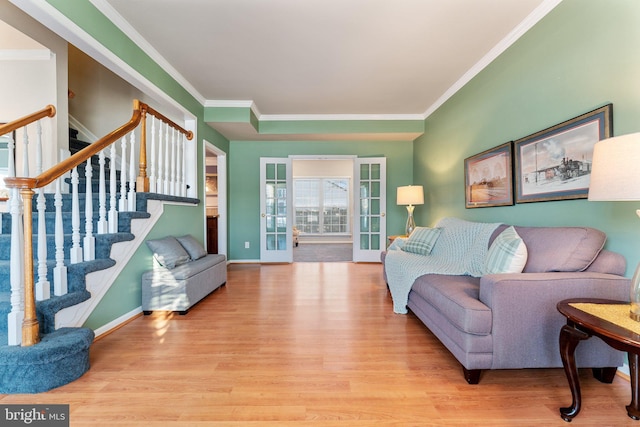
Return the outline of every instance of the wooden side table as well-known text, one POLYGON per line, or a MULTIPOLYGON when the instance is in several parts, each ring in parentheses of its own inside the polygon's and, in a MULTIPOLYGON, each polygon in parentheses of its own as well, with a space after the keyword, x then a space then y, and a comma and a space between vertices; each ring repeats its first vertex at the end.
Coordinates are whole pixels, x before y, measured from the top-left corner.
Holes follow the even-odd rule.
MULTIPOLYGON (((639 386, 638 369, 640 346, 640 336, 631 330, 610 321, 598 314, 593 314, 578 308, 574 304, 625 306, 620 308, 627 314, 630 303, 601 299, 572 299, 562 301, 557 304, 557 310, 567 318, 567 323, 561 330, 559 340, 562 361, 572 394, 572 406, 560 408, 561 417, 569 423, 578 414, 581 408, 581 396, 579 379, 575 359, 575 350, 580 341, 596 336, 615 349, 627 352, 629 357, 631 388, 632 399, 630 404, 626 406, 628 416, 635 420, 640 419, 640 408, 638 400, 640 393, 639 386)), ((611 383, 615 377, 616 367, 594 369, 594 376, 602 382, 611 383)))
POLYGON ((391 245, 397 237, 398 238, 404 238, 408 236, 406 235, 390 235, 392 236, 388 236, 388 243, 387 247, 391 245))

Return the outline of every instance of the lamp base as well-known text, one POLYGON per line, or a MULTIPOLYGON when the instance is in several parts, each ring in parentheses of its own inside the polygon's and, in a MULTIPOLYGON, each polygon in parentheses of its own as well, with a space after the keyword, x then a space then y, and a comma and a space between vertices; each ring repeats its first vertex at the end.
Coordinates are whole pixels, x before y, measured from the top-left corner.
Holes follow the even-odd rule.
POLYGON ((408 237, 416 227, 415 222, 413 216, 414 207, 413 205, 409 205, 407 206, 408 216, 405 229, 405 232, 408 237))
POLYGON ((639 263, 631 280, 630 299, 631 304, 630 311, 630 318, 636 321, 640 321, 640 265, 639 263))

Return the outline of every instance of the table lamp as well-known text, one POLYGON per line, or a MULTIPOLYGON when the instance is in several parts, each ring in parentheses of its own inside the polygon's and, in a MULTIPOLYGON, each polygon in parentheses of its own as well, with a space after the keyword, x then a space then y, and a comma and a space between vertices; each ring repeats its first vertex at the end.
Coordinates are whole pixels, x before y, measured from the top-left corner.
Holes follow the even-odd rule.
MULTIPOLYGON (((594 147, 588 199, 592 201, 640 201, 640 132, 606 139, 596 143, 594 147)), ((640 322, 640 264, 639 264, 631 281, 630 298, 631 303, 630 318, 640 322)), ((636 214, 640 217, 640 210, 636 210, 636 214)))
POLYGON ((406 235, 410 235, 415 228, 415 224, 413 216, 414 206, 424 204, 423 186, 419 185, 414 186, 411 185, 407 186, 402 186, 397 188, 397 205, 406 205, 408 213, 408 216, 405 229, 406 235))

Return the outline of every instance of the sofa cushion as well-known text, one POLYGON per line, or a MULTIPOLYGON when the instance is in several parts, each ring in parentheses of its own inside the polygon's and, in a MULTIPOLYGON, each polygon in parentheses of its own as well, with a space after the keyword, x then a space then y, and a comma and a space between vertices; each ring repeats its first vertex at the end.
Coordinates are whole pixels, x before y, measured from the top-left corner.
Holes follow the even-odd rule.
POLYGON ((175 237, 171 236, 168 236, 160 239, 147 240, 146 243, 152 252, 155 259, 161 266, 171 269, 176 267, 189 261, 190 259, 189 255, 175 237))
POLYGON ((190 235, 184 235, 186 236, 176 237, 176 238, 181 245, 182 245, 189 255, 191 261, 196 260, 205 257, 207 254, 207 252, 201 244, 196 240, 194 236, 190 235))
POLYGON ((512 225, 498 235, 489 248, 485 261, 485 274, 520 273, 522 272, 527 261, 527 248, 522 239, 517 233, 512 225))
POLYGON ((173 282, 174 281, 186 280, 218 264, 227 262, 225 255, 219 254, 210 254, 195 261, 188 262, 180 265, 172 269, 163 269, 157 268, 144 273, 149 280, 173 282))
POLYGON ((479 301, 479 278, 468 276, 428 274, 416 278, 409 296, 410 301, 414 293, 419 295, 452 323, 458 329, 466 333, 477 335, 487 335, 491 333, 492 325, 492 312, 486 305, 479 301))
POLYGON ((430 254, 441 232, 441 228, 416 227, 407 239, 401 249, 407 252, 423 255, 427 255, 430 254))
POLYGON ((516 231, 522 238, 528 250, 528 259, 523 272, 527 273, 542 272, 561 272, 582 271, 587 269, 603 248, 607 237, 602 231, 587 227, 525 227, 515 226, 516 231))

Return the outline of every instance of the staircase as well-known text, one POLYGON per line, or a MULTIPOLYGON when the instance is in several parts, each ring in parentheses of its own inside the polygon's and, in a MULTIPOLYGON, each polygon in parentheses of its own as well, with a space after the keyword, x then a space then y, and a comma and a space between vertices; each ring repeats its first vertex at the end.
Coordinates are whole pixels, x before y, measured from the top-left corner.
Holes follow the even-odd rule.
MULTIPOLYGON (((153 216, 149 211, 150 202, 155 206, 164 201, 198 204, 200 200, 187 197, 146 192, 135 194, 135 211, 121 209, 117 214, 117 231, 95 235, 95 258, 89 261, 72 262, 70 258, 73 227, 72 194, 62 194, 62 221, 64 254, 67 282, 67 293, 55 295, 54 276, 56 245, 56 210, 54 194, 45 194, 46 213, 44 214, 46 231, 47 267, 46 279, 50 290, 50 298, 35 302, 35 312, 39 327, 39 341, 34 345, 25 345, 23 328, 23 345, 8 345, 9 315, 12 309, 12 290, 10 281, 11 273, 11 234, 17 229, 12 226, 12 214, 0 213, 0 393, 38 393, 69 383, 83 375, 89 368, 89 350, 94 338, 94 331, 80 326, 111 284, 108 278, 115 279, 126 258, 117 265, 112 253, 131 252, 140 245, 146 234, 134 235, 132 229, 150 229, 161 213, 161 209, 152 208, 153 216), (99 276, 100 287, 89 289, 87 283, 87 274, 104 270, 99 276), (74 326, 56 328, 56 314, 64 314, 62 323, 74 326), (132 227, 134 220, 150 222, 144 227, 132 227)), ((90 174, 92 193, 89 197, 93 207, 93 230, 98 230, 100 196, 99 191, 100 163, 97 155, 91 158, 91 167, 94 171, 90 174)), ((38 253, 38 241, 46 240, 35 235, 39 226, 36 212, 37 192, 32 201, 33 259, 34 280, 40 280, 36 257, 38 253)), ((87 197, 83 178, 78 186, 77 199, 79 203, 80 222, 86 229, 85 212, 87 197)), ((77 140, 77 134, 72 132, 70 136, 70 150, 72 154, 90 145, 77 140)), ((79 175, 84 177, 85 162, 78 166, 79 175)), ((118 171, 117 184, 110 188, 122 189, 118 171)), ((25 296, 25 324, 28 300, 25 296)), ((105 161, 107 175, 109 162, 105 161)), ((108 192, 105 198, 110 199, 108 192)))

